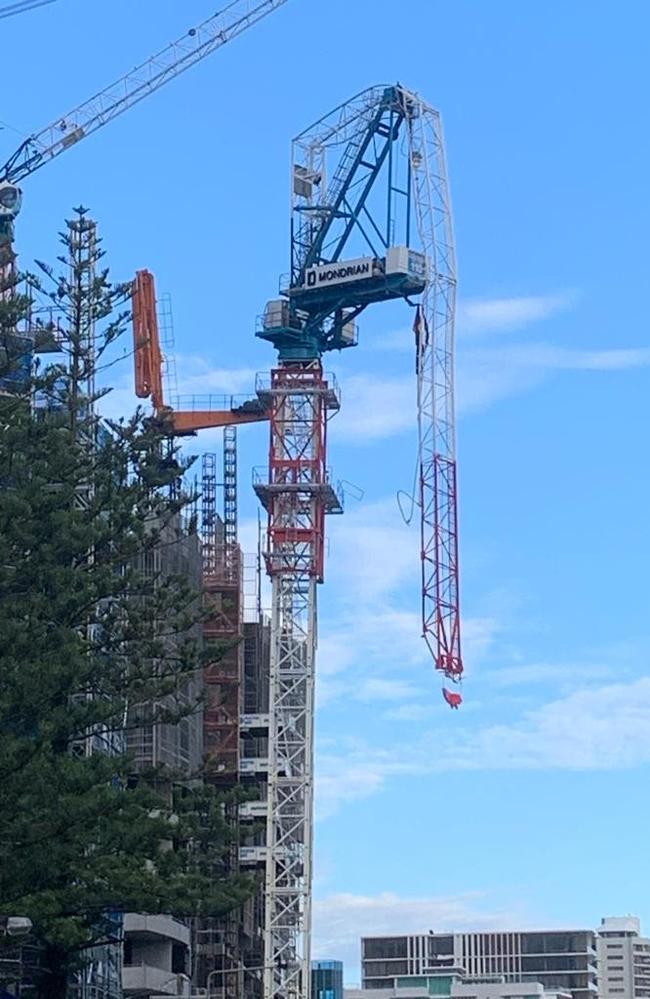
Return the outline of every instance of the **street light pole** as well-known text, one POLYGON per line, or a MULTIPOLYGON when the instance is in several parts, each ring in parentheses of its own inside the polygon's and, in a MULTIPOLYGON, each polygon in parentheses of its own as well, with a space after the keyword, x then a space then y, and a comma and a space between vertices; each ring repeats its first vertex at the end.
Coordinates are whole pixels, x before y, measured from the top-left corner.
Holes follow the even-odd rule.
POLYGON ((215 969, 208 974, 207 979, 207 999, 213 999, 213 995, 211 991, 211 979, 215 976, 224 976, 233 973, 256 972, 264 972, 270 966, 266 965, 251 967, 245 967, 241 962, 236 965, 229 968, 219 969, 215 969))

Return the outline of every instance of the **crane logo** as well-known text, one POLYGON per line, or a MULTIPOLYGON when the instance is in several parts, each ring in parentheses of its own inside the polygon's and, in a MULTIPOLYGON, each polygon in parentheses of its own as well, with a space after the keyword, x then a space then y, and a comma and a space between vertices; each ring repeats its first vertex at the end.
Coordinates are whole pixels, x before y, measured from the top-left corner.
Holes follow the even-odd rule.
POLYGON ((378 269, 379 261, 375 258, 360 258, 355 260, 339 263, 317 265, 306 270, 304 287, 313 288, 359 280, 372 277, 378 269))

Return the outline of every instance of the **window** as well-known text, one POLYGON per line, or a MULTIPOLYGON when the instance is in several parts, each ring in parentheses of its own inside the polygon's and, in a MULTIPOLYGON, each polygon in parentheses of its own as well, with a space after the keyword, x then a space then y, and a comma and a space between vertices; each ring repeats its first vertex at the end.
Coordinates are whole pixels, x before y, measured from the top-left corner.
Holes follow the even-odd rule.
POLYGON ((567 954, 584 952, 593 947, 593 935, 589 933, 524 933, 521 938, 522 942, 522 952, 526 954, 567 954))
POLYGON ((453 955, 453 936, 430 936, 427 942, 429 954, 438 956, 445 955, 453 955))
POLYGON ((364 958, 376 958, 380 959, 401 958, 407 958, 407 937, 402 937, 390 938, 366 938, 363 942, 363 952, 364 958))
POLYGON ((407 975, 409 971, 408 961, 404 960, 370 960, 366 959, 364 962, 364 971, 365 975, 373 978, 384 977, 391 977, 401 975, 407 975))
POLYGON ((173 943, 172 946, 172 951, 171 970, 173 974, 185 974, 187 970, 187 949, 183 944, 173 943))

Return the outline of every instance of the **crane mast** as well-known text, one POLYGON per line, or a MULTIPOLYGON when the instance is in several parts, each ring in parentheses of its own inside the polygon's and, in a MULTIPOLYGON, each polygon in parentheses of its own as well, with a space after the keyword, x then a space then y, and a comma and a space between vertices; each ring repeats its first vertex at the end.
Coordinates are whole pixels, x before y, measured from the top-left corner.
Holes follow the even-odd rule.
POLYGON ((459 625, 453 391, 454 256, 440 116, 415 94, 398 85, 369 88, 332 112, 294 139, 292 173, 291 271, 278 299, 268 302, 257 332, 277 349, 279 362, 268 383, 257 387, 261 404, 270 412, 269 468, 265 479, 257 472, 254 487, 268 514, 266 565, 272 584, 269 762, 265 883, 265 999, 306 999, 309 995, 313 813, 314 680, 317 637, 317 587, 324 577, 325 515, 343 511, 327 467, 327 423, 340 406, 335 381, 323 373, 322 354, 357 344, 356 319, 369 304, 420 295, 416 351, 420 481, 423 632, 433 654, 435 668, 448 678, 458 680, 462 672, 459 625))

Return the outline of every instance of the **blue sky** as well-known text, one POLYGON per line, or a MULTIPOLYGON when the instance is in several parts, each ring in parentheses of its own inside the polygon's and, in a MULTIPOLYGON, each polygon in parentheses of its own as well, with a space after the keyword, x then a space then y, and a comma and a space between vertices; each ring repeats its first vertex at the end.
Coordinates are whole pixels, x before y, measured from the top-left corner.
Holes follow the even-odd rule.
MULTIPOLYGON (((447 711, 418 633, 418 538, 402 523, 394 495, 411 485, 415 455, 413 362, 404 309, 378 307, 363 318, 359 348, 328 360, 342 384, 344 404, 332 428, 330 456, 337 473, 364 492, 330 528, 328 579, 321 591, 315 954, 345 959, 352 982, 360 933, 494 926, 596 925, 602 915, 637 912, 650 930, 650 887, 644 851, 650 743, 646 404, 650 362, 647 234, 650 230, 647 45, 650 7, 642 0, 615 5, 598 0, 490 1, 289 0, 286 8, 27 181, 18 242, 23 261, 55 255, 55 235, 70 207, 83 201, 99 220, 116 277, 147 265, 173 297, 181 388, 188 391, 246 390, 274 362, 271 350, 253 337, 254 321, 288 263, 288 173, 290 137, 364 86, 398 79, 441 109, 445 126, 459 263, 458 367, 462 585, 467 671, 462 712, 447 711)), ((59 0, 50 7, 2 22, 3 77, 13 82, 0 118, 23 135, 48 123, 212 11, 210 2, 59 0)), ((240 436, 243 539, 252 541, 255 512, 248 469, 265 462, 266 433, 253 428, 240 436)), ((6 127, 0 134, 0 151, 10 155, 20 136, 6 127)), ((117 376, 116 405, 126 403, 129 368, 117 376)))

